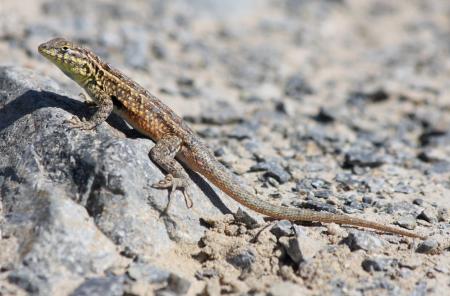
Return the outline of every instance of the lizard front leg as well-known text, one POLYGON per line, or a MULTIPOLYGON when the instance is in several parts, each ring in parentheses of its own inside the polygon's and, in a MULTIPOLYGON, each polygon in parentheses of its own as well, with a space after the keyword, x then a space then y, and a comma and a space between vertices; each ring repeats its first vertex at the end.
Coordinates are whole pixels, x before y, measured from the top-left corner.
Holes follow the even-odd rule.
POLYGON ((174 135, 167 135, 156 143, 156 144, 151 150, 149 154, 151 159, 161 167, 165 171, 168 173, 165 178, 152 185, 152 187, 162 189, 170 189, 169 200, 164 212, 168 212, 172 199, 173 195, 177 189, 181 189, 185 200, 186 206, 190 209, 193 205, 193 203, 188 190, 192 183, 188 175, 179 162, 175 160, 175 156, 180 151, 182 140, 178 137, 174 135))
POLYGON ((66 121, 74 128, 79 128, 83 130, 89 130, 94 128, 105 121, 109 116, 112 112, 113 108, 113 102, 111 98, 103 93, 97 100, 97 104, 98 108, 89 120, 87 120, 84 118, 81 119, 75 116, 73 116, 70 120, 66 121))

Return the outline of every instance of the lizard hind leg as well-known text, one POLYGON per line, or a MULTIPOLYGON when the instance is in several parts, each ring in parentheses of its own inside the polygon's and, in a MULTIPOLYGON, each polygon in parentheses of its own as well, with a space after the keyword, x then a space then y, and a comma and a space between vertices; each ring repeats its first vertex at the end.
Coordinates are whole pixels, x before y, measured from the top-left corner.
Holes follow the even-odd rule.
POLYGON ((187 207, 190 208, 194 205, 191 197, 189 188, 192 186, 192 182, 184 169, 179 162, 174 159, 181 146, 181 139, 173 135, 168 135, 161 139, 156 144, 151 150, 149 154, 151 159, 161 167, 165 171, 168 173, 165 178, 152 185, 153 188, 164 189, 169 189, 169 200, 165 209, 164 212, 168 212, 174 193, 179 189, 181 190, 187 207))

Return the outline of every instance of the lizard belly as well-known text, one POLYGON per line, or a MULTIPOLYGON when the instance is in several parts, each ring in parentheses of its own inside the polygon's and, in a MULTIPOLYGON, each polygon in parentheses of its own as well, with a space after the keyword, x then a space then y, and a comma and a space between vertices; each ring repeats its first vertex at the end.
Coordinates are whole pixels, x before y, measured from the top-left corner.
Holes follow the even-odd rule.
POLYGON ((138 114, 133 113, 129 111, 117 108, 114 108, 114 112, 118 115, 140 133, 145 136, 155 141, 160 140, 160 133, 154 125, 152 127, 152 121, 149 117, 138 114))

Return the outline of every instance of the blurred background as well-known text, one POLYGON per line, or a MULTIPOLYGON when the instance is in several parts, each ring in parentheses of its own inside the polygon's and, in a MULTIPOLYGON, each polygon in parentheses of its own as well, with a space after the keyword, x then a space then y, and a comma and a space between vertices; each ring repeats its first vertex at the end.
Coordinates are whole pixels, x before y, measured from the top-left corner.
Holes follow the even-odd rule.
MULTIPOLYGON (((369 172, 358 168, 392 164, 401 169, 400 179, 423 179, 426 185, 430 176, 442 186, 436 196, 429 197, 436 202, 448 203, 445 198, 450 170, 450 2, 419 0, 403 1, 375 0, 368 1, 350 0, 263 0, 171 0, 90 1, 86 0, 0 0, 0 65, 22 66, 52 77, 75 95, 82 90, 36 51, 39 44, 57 36, 83 44, 155 94, 191 124, 225 162, 237 172, 246 172, 254 161, 247 158, 269 157, 295 168, 289 173, 297 180, 313 175, 329 179, 339 179, 339 173, 353 169, 352 174, 361 175, 369 172), (231 147, 238 157, 223 152, 223 146, 231 147)), ((291 192, 293 186, 288 182, 274 189, 291 192)), ((432 187, 421 192, 435 191, 432 187)))
MULTIPOLYGON (((450 44, 449 23, 450 5, 445 1, 394 1, 323 0, 319 1, 293 0, 272 1, 232 0, 228 1, 212 0, 148 0, 114 1, 0 0, 0 64, 30 67, 70 85, 68 79, 62 78, 57 69, 40 57, 36 49, 39 44, 57 35, 86 45, 112 64, 157 94, 163 93, 174 100, 173 107, 184 112, 198 112, 196 100, 224 99, 229 102, 248 96, 256 96, 262 100, 273 99, 281 100, 287 97, 306 100, 302 108, 316 110, 318 105, 340 105, 361 88, 410 93, 417 100, 429 99, 444 102, 449 90, 449 48, 450 44)), ((436 113, 436 121, 443 120, 436 113)))
MULTIPOLYGON (((156 95, 185 119, 208 144, 223 163, 246 178, 263 196, 280 203, 318 210, 341 210, 347 214, 366 215, 370 220, 394 222, 407 229, 418 229, 428 234, 448 232, 450 181, 450 1, 430 0, 173 0, 132 0, 124 1, 102 0, 0 0, 0 65, 25 67, 54 79, 74 98, 82 90, 37 52, 38 45, 55 37, 62 37, 83 44, 156 95)), ((361 262, 367 254, 357 251, 352 253, 337 242, 334 229, 315 225, 306 231, 316 234, 306 241, 313 243, 320 237, 326 241, 329 260, 318 257, 292 278, 305 284, 313 294, 326 288, 333 295, 393 295, 426 295, 430 287, 437 287, 435 295, 443 295, 448 289, 449 259, 448 250, 436 255, 411 255, 416 245, 399 244, 402 238, 386 236, 395 242, 388 251, 378 251, 398 261, 383 264, 383 272, 362 271, 361 262), (339 258, 331 253, 344 249, 339 258)), ((264 266, 258 272, 236 277, 236 281, 247 281, 249 287, 272 284, 290 277, 275 271, 263 280, 269 269, 264 266)), ((256 258, 270 258, 272 249, 279 250, 273 239, 269 254, 259 254, 256 258)), ((433 240, 430 249, 437 248, 438 242, 433 240)), ((291 289, 293 295, 299 291, 298 285, 291 289)), ((176 267, 186 271, 182 261, 176 267)), ((195 259, 190 253, 185 262, 195 259)), ((213 264, 227 266, 227 261, 213 264)), ((441 235, 442 248, 446 236, 441 235)), ((138 241, 144 238, 135 234, 138 241)))

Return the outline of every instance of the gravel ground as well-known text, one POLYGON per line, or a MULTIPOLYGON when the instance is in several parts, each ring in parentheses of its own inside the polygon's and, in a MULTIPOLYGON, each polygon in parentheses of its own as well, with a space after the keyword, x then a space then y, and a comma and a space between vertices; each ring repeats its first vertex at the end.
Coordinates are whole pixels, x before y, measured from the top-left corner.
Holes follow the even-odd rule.
MULTIPOLYGON (((175 241, 165 254, 146 253, 148 262, 171 273, 166 283, 172 290, 159 290, 159 295, 188 294, 219 295, 443 295, 450 290, 450 83, 450 4, 445 1, 412 0, 408 1, 307 0, 259 1, 244 0, 138 1, 0 0, 0 64, 25 67, 40 75, 52 77, 70 94, 82 91, 37 53, 37 45, 53 37, 61 36, 84 44, 158 96, 186 120, 210 146, 221 161, 252 184, 259 193, 273 203, 349 214, 400 226, 430 236, 425 242, 341 226, 316 223, 293 225, 286 221, 265 221, 245 208, 236 215, 217 215, 202 222, 205 231, 196 242, 175 241)), ((6 275, 10 270, 9 260, 0 254, 0 295, 32 293, 6 275)), ((98 282, 94 279, 82 285, 124 285, 127 295, 147 295, 149 287, 109 279, 98 282)), ((143 272, 137 256, 127 268, 127 275, 136 280, 143 272)), ((90 290, 79 285, 78 295, 90 290)), ((0 245, 7 246, 5 234, 0 245)), ((0 211, 6 217, 6 207, 0 211)))

